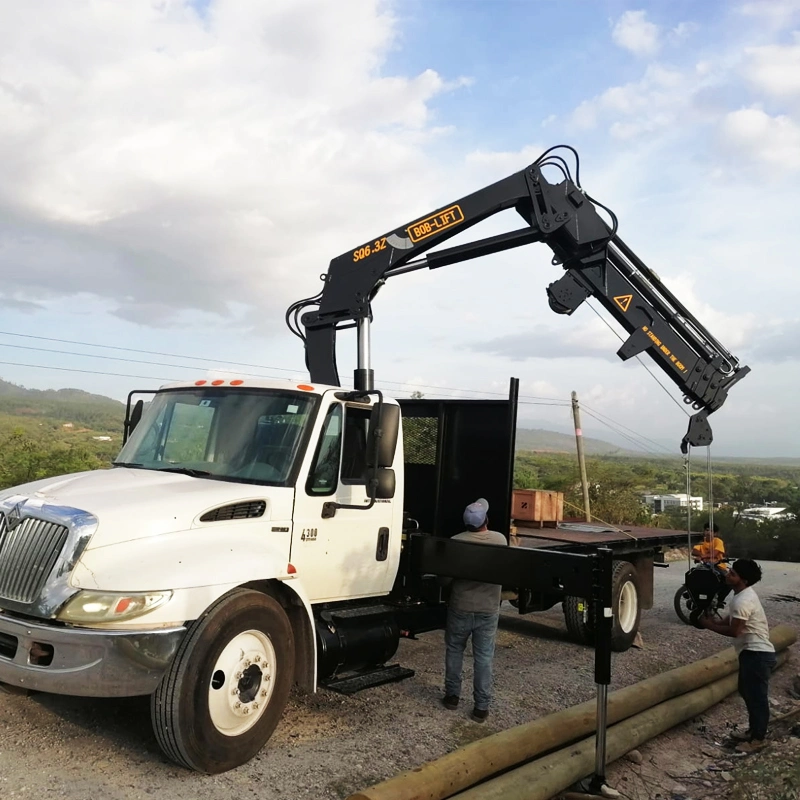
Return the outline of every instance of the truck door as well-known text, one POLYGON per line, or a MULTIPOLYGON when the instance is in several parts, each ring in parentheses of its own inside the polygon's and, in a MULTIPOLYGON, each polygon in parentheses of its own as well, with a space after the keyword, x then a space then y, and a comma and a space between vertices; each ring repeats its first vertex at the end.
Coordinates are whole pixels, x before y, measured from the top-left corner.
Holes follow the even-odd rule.
POLYGON ((311 602, 331 601, 387 593, 391 588, 393 576, 389 574, 389 538, 392 534, 392 518, 394 503, 403 501, 401 497, 377 501, 370 510, 338 508, 332 518, 323 519, 323 504, 333 502, 349 505, 368 505, 366 449, 370 407, 366 405, 349 405, 336 401, 327 410, 310 460, 298 480, 290 561, 296 569, 311 602))

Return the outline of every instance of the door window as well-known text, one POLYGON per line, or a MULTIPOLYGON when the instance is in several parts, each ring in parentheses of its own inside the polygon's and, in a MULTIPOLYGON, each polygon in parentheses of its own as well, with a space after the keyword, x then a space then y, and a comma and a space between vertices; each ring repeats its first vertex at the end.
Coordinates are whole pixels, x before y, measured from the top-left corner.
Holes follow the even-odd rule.
POLYGON ((332 406, 329 410, 324 423, 319 442, 307 483, 307 493, 313 495, 328 495, 333 494, 337 487, 342 441, 342 406, 337 404, 332 406))
POLYGON ((347 408, 345 418, 341 476, 344 484, 365 484, 367 479, 367 444, 370 416, 370 410, 358 408, 347 408))

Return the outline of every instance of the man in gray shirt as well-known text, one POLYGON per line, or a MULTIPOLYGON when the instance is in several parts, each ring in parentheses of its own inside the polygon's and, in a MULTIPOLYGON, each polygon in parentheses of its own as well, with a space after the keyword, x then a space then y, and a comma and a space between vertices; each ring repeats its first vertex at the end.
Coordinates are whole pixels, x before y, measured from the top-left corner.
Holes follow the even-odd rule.
MULTIPOLYGON (((501 585, 468 580, 454 579, 452 583, 449 599, 445 635, 446 653, 445 666, 445 695, 441 701, 446 708, 453 710, 458 706, 461 689, 463 658, 467 642, 471 635, 474 663, 474 675, 473 688, 474 706, 471 716, 476 722, 483 722, 487 718, 492 688, 492 668, 502 589, 501 585)), ((507 542, 505 536, 499 532, 488 530, 488 502, 482 498, 466 507, 463 518, 467 530, 451 538, 474 543, 506 546, 507 542)))

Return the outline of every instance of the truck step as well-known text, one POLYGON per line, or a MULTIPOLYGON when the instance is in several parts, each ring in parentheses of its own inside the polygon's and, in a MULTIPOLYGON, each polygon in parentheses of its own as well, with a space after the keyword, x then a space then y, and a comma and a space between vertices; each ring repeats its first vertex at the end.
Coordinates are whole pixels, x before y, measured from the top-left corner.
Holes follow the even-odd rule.
POLYGON ((383 605, 370 605, 357 607, 326 609, 320 615, 323 619, 327 616, 332 618, 345 619, 350 619, 363 618, 394 613, 396 610, 393 606, 383 605))
POLYGON ((388 683, 395 682, 411 677, 415 674, 414 670, 402 667, 398 664, 394 664, 363 671, 347 676, 333 679, 322 684, 326 688, 343 694, 350 695, 362 690, 388 683))

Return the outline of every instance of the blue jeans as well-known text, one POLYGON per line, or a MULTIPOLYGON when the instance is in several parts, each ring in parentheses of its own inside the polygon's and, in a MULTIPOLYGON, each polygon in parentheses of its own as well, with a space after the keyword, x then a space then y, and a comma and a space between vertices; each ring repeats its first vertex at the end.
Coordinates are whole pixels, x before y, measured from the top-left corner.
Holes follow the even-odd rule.
POLYGON ((445 665, 445 694, 460 697, 461 689, 463 658, 468 639, 471 635, 474 664, 473 696, 475 709, 488 710, 491 698, 492 686, 492 666, 499 613, 476 613, 464 612, 448 608, 445 635, 446 654, 445 665))
POLYGON ((744 701, 748 711, 750 735, 754 739, 763 740, 766 736, 770 715, 768 695, 768 689, 771 671, 775 669, 777 662, 775 653, 744 650, 739 655, 738 690, 744 701))

